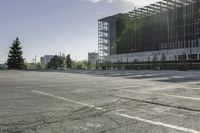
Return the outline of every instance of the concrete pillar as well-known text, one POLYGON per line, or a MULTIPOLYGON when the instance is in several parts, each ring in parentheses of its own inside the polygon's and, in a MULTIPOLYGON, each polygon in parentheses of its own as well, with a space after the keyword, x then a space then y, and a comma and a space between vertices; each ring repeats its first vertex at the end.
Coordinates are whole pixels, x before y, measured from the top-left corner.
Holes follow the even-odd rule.
POLYGON ((197 60, 199 60, 200 58, 199 53, 197 53, 197 60))

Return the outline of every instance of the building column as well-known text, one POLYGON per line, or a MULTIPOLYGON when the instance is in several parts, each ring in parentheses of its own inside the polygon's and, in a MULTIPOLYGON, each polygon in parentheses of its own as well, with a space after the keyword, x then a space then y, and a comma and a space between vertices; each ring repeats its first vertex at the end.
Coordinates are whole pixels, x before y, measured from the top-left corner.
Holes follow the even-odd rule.
POLYGON ((197 60, 199 60, 200 58, 199 53, 197 53, 197 60))

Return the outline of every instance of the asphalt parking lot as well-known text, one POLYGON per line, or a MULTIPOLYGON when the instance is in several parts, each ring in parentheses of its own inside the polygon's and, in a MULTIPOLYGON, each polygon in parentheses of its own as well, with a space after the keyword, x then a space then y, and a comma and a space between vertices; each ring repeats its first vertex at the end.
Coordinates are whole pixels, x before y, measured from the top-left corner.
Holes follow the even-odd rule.
POLYGON ((81 71, 59 72, 39 72, 17 71, 0 71, 0 132, 3 133, 188 133, 200 133, 200 72, 192 71, 183 72, 179 71, 81 71))

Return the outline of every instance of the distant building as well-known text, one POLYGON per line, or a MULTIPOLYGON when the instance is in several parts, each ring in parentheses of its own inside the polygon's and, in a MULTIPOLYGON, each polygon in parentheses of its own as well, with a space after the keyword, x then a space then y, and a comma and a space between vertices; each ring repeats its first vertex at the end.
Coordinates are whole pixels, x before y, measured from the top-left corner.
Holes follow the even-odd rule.
POLYGON ((90 52, 92 53, 88 53, 88 62, 92 64, 93 65, 95 65, 97 63, 98 59, 98 53, 94 52, 90 52))
POLYGON ((51 60, 54 56, 55 55, 45 55, 45 56, 40 58, 40 60, 43 65, 47 65, 51 60))

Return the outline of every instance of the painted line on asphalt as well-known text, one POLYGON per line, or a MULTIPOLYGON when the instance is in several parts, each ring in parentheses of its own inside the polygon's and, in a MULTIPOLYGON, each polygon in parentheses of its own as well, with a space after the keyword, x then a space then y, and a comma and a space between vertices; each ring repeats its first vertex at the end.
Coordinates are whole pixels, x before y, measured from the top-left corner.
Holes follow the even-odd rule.
POLYGON ((200 101, 200 98, 194 97, 178 96, 176 95, 165 94, 161 93, 157 93, 145 92, 138 92, 130 90, 116 89, 111 89, 114 90, 126 92, 136 93, 140 94, 138 93, 145 94, 152 94, 150 95, 155 94, 165 96, 167 96, 177 98, 184 99, 193 100, 200 101))
POLYGON ((83 103, 69 99, 63 98, 65 97, 55 96, 55 95, 43 92, 34 90, 31 91, 38 94, 41 94, 47 96, 48 96, 61 100, 74 103, 79 105, 86 106, 92 108, 96 107, 93 105, 91 105, 83 103))
POLYGON ((176 126, 160 122, 149 120, 138 117, 128 115, 119 113, 113 113, 116 115, 131 119, 137 120, 143 122, 148 123, 154 125, 165 127, 177 130, 186 132, 191 133, 200 133, 200 131, 195 130, 187 128, 176 126))
MULTIPOLYGON (((150 124, 164 127, 174 129, 181 131, 192 133, 200 133, 200 131, 195 130, 187 128, 176 126, 160 122, 149 120, 138 117, 132 116, 125 114, 119 113, 116 111, 110 113, 112 113, 112 114, 123 117, 130 119, 132 119, 143 122, 148 123, 150 124)), ((32 90, 33 93, 37 93, 38 94, 47 96, 55 98, 61 100, 73 103, 84 106, 92 108, 95 108, 97 110, 101 110, 105 111, 106 110, 100 107, 96 107, 93 105, 88 104, 76 101, 62 97, 53 95, 53 94, 43 92, 34 90, 32 90)), ((122 110, 117 110, 120 111, 122 110)))
MULTIPOLYGON (((184 99, 195 100, 200 101, 200 98, 195 97, 191 97, 181 96, 173 95, 165 94, 161 94, 163 95, 177 98, 184 99)), ((162 93, 157 93, 160 94, 162 93)))

